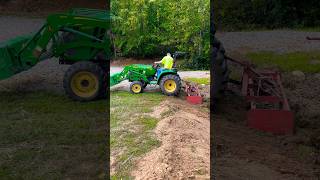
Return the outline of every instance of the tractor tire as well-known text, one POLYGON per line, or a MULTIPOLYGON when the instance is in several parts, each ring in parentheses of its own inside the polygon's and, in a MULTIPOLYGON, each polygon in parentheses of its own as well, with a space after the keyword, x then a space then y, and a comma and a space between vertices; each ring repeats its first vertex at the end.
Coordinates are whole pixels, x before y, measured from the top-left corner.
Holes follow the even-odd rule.
POLYGON ((143 83, 139 81, 135 81, 131 83, 130 86, 130 92, 133 94, 138 94, 143 92, 144 86, 143 88, 143 83))
POLYGON ((227 61, 225 57, 225 50, 222 44, 218 39, 214 38, 213 51, 213 56, 212 54, 214 70, 213 73, 214 80, 213 85, 213 95, 211 95, 215 98, 220 98, 223 93, 229 80, 229 78, 230 70, 229 72, 227 61))
POLYGON ((180 92, 181 86, 181 80, 179 76, 178 75, 170 74, 162 77, 160 81, 160 86, 162 93, 168 96, 178 96, 180 92))
POLYGON ((78 62, 72 65, 67 71, 64 75, 63 86, 67 95, 72 99, 77 101, 84 102, 95 100, 106 95, 107 89, 105 85, 106 78, 105 77, 105 73, 99 65, 92 62, 86 61, 81 61, 83 62, 78 62))

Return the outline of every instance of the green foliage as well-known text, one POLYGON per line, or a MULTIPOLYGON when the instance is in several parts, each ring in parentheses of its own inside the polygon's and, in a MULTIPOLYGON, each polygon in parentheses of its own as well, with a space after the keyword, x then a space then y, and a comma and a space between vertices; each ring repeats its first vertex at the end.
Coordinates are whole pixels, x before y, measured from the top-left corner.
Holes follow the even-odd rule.
POLYGON ((320 65, 319 61, 320 57, 320 53, 318 52, 299 52, 284 54, 279 54, 268 52, 260 52, 258 53, 250 53, 245 56, 249 57, 247 58, 252 60, 255 64, 267 67, 274 66, 280 69, 280 70, 288 72, 298 70, 309 73, 316 73, 320 71, 320 65))
POLYGON ((320 3, 316 0, 303 1, 297 0, 229 0, 224 0, 220 1, 214 1, 215 15, 215 22, 220 29, 233 30, 245 29, 260 28, 281 28, 286 27, 293 28, 310 27, 319 26, 320 21, 318 17, 320 16, 320 3))
POLYGON ((115 43, 118 50, 119 48, 123 56, 144 57, 151 57, 163 55, 168 51, 172 52, 178 50, 188 52, 189 56, 209 57, 209 45, 210 9, 210 0, 133 0, 131 1, 119 0, 111 2, 111 11, 118 19, 114 21, 112 29, 115 36, 115 43))

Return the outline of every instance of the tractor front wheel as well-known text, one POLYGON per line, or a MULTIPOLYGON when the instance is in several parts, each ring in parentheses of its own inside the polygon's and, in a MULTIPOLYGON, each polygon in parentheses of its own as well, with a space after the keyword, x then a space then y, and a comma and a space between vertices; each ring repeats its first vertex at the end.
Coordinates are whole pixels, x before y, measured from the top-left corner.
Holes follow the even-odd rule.
POLYGON ((130 92, 134 94, 138 94, 143 92, 144 86, 143 88, 143 83, 139 81, 135 81, 131 83, 130 88, 130 92))
POLYGON ((104 79, 105 74, 101 67, 97 64, 88 61, 79 62, 74 64, 69 68, 65 74, 63 84, 66 93, 70 98, 74 100, 83 102, 90 101, 97 99, 103 96, 106 92, 105 81, 105 77, 104 79))
POLYGON ((160 85, 161 91, 162 89, 163 94, 170 96, 178 96, 180 92, 181 86, 181 80, 179 76, 178 75, 170 74, 169 75, 165 75, 165 76, 161 78, 160 85))

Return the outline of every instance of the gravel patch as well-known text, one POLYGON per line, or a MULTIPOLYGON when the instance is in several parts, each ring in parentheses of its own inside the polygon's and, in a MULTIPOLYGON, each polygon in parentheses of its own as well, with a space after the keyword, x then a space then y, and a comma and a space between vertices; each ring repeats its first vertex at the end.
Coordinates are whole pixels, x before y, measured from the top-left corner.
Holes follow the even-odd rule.
POLYGON ((288 30, 276 30, 272 31, 268 31, 248 32, 217 32, 216 36, 223 43, 226 50, 229 54, 236 53, 244 54, 249 52, 268 51, 278 53, 286 53, 300 51, 318 51, 320 48, 320 41, 310 41, 306 40, 306 36, 315 37, 320 37, 320 32, 307 32, 288 30))

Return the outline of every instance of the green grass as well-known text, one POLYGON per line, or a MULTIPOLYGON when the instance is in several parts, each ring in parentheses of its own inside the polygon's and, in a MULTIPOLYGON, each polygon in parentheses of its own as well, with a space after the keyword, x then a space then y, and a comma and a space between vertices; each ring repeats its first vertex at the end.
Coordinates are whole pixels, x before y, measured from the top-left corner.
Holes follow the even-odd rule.
POLYGON ((160 142, 156 138, 152 130, 157 126, 158 119, 154 118, 147 114, 148 113, 152 112, 152 108, 158 105, 165 97, 160 93, 143 93, 134 95, 128 92, 119 91, 119 92, 111 92, 111 105, 110 103, 111 111, 111 154, 115 159, 116 165, 115 166, 116 173, 112 177, 112 179, 126 179, 131 178, 130 173, 135 166, 134 158, 141 156, 148 152, 155 147, 159 146, 160 142))
POLYGON ((305 32, 319 32, 320 31, 320 27, 304 27, 302 28, 295 28, 294 30, 305 32))
POLYGON ((298 70, 308 73, 315 73, 320 72, 320 52, 298 52, 283 54, 277 54, 269 52, 260 52, 258 53, 248 53, 246 56, 255 64, 259 66, 268 67, 276 67, 280 69, 281 71, 288 72, 298 70), (315 62, 317 63, 312 63, 315 62))
POLYGON ((87 103, 74 102, 63 95, 55 95, 42 92, 32 93, 8 93, 0 92, 0 179, 61 179, 83 177, 98 179, 97 177, 103 178, 106 164, 105 137, 106 133, 105 129, 107 121, 106 119, 108 111, 106 108, 108 101, 104 100, 87 103))
POLYGON ((198 83, 196 84, 201 84, 210 85, 210 78, 184 78, 184 80, 191 82, 198 83))

